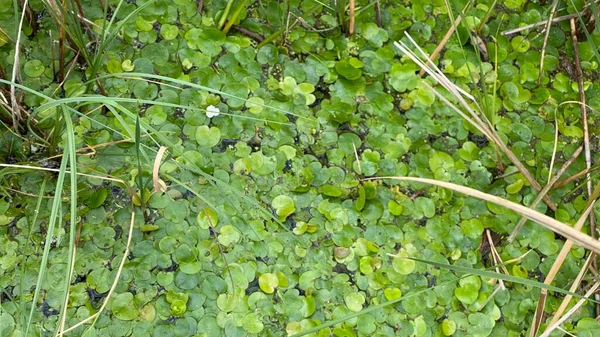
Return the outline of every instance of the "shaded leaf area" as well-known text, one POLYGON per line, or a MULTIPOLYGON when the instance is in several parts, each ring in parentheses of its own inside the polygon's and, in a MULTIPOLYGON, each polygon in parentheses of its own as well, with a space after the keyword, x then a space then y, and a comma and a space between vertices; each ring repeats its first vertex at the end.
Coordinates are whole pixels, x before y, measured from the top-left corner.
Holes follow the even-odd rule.
MULTIPOLYGON (((200 14, 195 0, 115 1, 81 1, 91 34, 99 40, 107 24, 109 39, 96 75, 67 40, 65 82, 59 82, 57 23, 40 0, 28 5, 37 16, 36 30, 27 20, 23 28, 21 75, 20 105, 33 114, 24 137, 4 128, 0 142, 0 162, 57 169, 67 143, 61 107, 52 103, 59 99, 72 109, 78 168, 78 199, 69 200, 69 186, 56 196, 56 174, 38 171, 2 171, 0 210, 0 336, 24 335, 30 307, 35 307, 29 333, 50 336, 58 329, 66 293, 63 284, 68 271, 69 224, 77 222, 77 250, 65 318, 66 329, 98 312, 109 293, 125 251, 133 201, 136 206, 132 243, 117 285, 99 318, 75 329, 71 335, 126 336, 289 336, 315 328, 314 336, 518 336, 528 333, 540 292, 535 286, 507 281, 507 289, 495 292, 497 279, 479 274, 465 275, 440 264, 481 270, 495 264, 485 232, 489 231, 500 238, 495 247, 502 261, 516 260, 506 266, 510 275, 542 282, 566 240, 550 231, 528 221, 512 244, 505 241, 521 216, 502 207, 422 183, 364 181, 376 176, 411 176, 453 182, 529 206, 538 195, 525 178, 488 140, 434 95, 430 76, 419 77, 419 68, 392 45, 408 33, 431 55, 449 27, 449 12, 444 1, 378 1, 382 25, 378 26, 374 1, 356 0, 355 35, 348 37, 346 1, 276 0, 250 1, 238 11, 239 2, 205 0, 200 14), (168 187, 166 192, 153 190, 153 163, 160 145, 169 147, 157 174, 168 187), (32 303, 46 237, 52 240, 38 303, 32 303), (261 44, 238 28, 225 33, 218 26, 224 11, 235 25, 265 38, 261 44), (48 234, 53 198, 62 198, 61 219, 48 234), (78 219, 69 218, 70 202, 77 202, 78 219), (128 185, 98 178, 108 175, 121 179, 128 185), (341 321, 316 332, 319 325, 336 320, 341 321), (109 99, 94 101, 103 92, 109 99)), ((570 76, 573 53, 566 26, 552 25, 539 85, 538 80, 543 34, 534 28, 506 37, 500 31, 545 20, 548 8, 535 1, 487 1, 467 10, 462 22, 436 62, 447 77, 479 101, 492 127, 542 186, 548 179, 557 133, 555 172, 584 142, 580 106, 560 103, 579 100, 577 81, 570 76), (477 31, 489 55, 485 60, 470 34, 477 31)), ((592 144, 598 144, 600 96, 594 47, 600 38, 596 32, 579 43, 592 144)), ((536 210, 572 225, 587 205, 580 178, 549 191, 556 213, 540 202, 536 210)), ((14 0, 0 0, 0 71, 11 73, 16 35, 14 0)), ((562 327, 571 333, 589 337, 600 329, 592 304, 586 304, 562 327)), ((586 250, 576 247, 570 251, 552 286, 567 289, 585 261, 586 250)), ((549 293, 545 312, 554 312, 565 294, 549 293)), ((581 157, 568 168, 564 178, 580 173, 586 165, 581 157)), ((99 52, 96 39, 85 44, 91 52, 99 52)), ((454 17, 465 4, 451 1, 454 17)), ((8 96, 8 85, 0 84, 0 92, 8 96)), ((592 163, 598 162, 599 151, 592 151, 592 163)), ((0 106, 1 118, 9 116, 5 106, 0 106)))

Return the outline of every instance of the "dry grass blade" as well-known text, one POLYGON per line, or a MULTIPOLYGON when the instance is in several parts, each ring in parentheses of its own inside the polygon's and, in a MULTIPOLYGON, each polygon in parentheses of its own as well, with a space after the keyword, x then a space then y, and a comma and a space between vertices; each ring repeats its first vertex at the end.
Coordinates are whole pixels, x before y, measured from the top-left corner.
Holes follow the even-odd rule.
MULTIPOLYGON (((429 63, 432 63, 439 54, 453 34, 456 28, 460 23, 462 20, 462 16, 458 16, 455 20, 454 23, 448 30, 429 58, 429 63)), ((423 67, 419 73, 420 74, 418 75, 422 77, 425 73, 425 69, 423 67)))
MULTIPOLYGON (((542 199, 550 190, 562 175, 580 154, 584 148, 581 145, 574 153, 568 161, 564 163, 557 173, 553 177, 539 194, 529 207, 533 210, 537 206, 542 199)), ((508 242, 512 242, 516 237, 519 231, 527 220, 524 216, 515 227, 508 239, 508 242)))
MULTIPOLYGON (((11 80, 12 83, 16 83, 16 82, 19 77, 20 61, 20 43, 23 31, 22 29, 26 11, 28 4, 28 0, 25 0, 22 7, 23 7, 21 15, 17 32, 17 39, 15 43, 15 47, 11 80)), ((20 109, 16 95, 16 88, 14 84, 10 86, 11 106, 11 113, 13 121, 13 128, 18 129, 19 122, 22 118, 20 113, 20 109)))
MULTIPOLYGON (((547 25, 548 21, 546 19, 545 21, 541 21, 536 23, 527 25, 513 29, 507 30, 500 33, 505 36, 515 34, 520 32, 526 30, 542 26, 547 25)), ((572 13, 574 14, 563 15, 565 16, 556 17, 552 19, 552 23, 555 23, 564 21, 569 20, 573 18, 578 18, 580 14, 576 13, 572 13)))
MULTIPOLYGON (((579 53, 579 48, 575 22, 575 18, 570 20, 571 35, 573 43, 573 45, 578 86, 580 102, 580 106, 582 114, 581 119, 583 128, 585 161, 588 172, 586 175, 586 184, 588 196, 592 196, 592 183, 589 171, 591 168, 591 157, 589 135, 589 130, 587 112, 587 106, 585 96, 585 92, 583 84, 583 76, 579 53)), ((594 214, 593 211, 590 215, 590 232, 593 238, 595 235, 595 223, 594 214)))
MULTIPOLYGON (((550 325, 544 333, 539 337, 548 337, 550 334, 555 329, 561 324, 571 317, 574 313, 578 311, 581 306, 587 301, 583 299, 580 299, 563 317, 554 323, 550 325)), ((586 293, 584 296, 589 297, 597 291, 600 286, 600 282, 596 282, 586 293)))
MULTIPOLYGON (((588 270, 589 266, 591 265, 591 261, 595 259, 596 255, 595 253, 591 253, 586 260, 584 264, 581 268, 578 274, 570 288, 569 291, 573 293, 576 292, 584 276, 588 270)), ((572 297, 571 295, 566 295, 550 321, 544 333, 548 332, 549 327, 559 320, 561 315, 565 311, 568 306, 570 301, 571 301, 572 297)))
MULTIPOLYGON (((493 260, 496 265, 500 265, 502 269, 505 274, 510 275, 506 267, 506 263, 503 262, 500 256, 495 247, 490 231, 486 228, 486 236, 490 246, 490 252, 492 256, 493 260)), ((494 290, 492 293, 481 306, 481 309, 485 308, 485 307, 494 297, 498 292, 502 290, 502 291, 507 290, 503 280, 495 278, 491 280, 491 284, 498 282, 498 286, 494 290)), ((496 267, 496 272, 500 273, 498 267, 496 267)))
MULTIPOLYGON (((564 244, 562 248, 548 273, 544 281, 544 284, 551 285, 570 251, 573 245, 572 240, 567 240, 564 244)), ((540 296, 532 324, 530 337, 536 336, 541 323, 546 301, 548 290, 543 288, 540 296)), ((583 226, 587 218, 593 209, 594 202, 591 202, 573 228, 579 231, 583 226)))
MULTIPOLYGON (((591 159, 587 110, 585 95, 585 90, 583 84, 583 76, 580 59, 579 48, 575 18, 570 19, 571 36, 573 44, 576 71, 579 95, 580 104, 582 115, 582 124, 583 128, 585 161, 588 172, 586 175, 586 185, 589 198, 593 194, 591 176, 589 172, 591 168, 591 159)), ((589 214, 590 226, 590 234, 592 237, 596 237, 596 226, 594 212, 589 214)), ((591 265, 592 270, 597 271, 597 263, 595 259, 593 259, 591 265)), ((596 303, 596 314, 600 316, 600 304, 596 303)))
MULTIPOLYGON (((505 274, 509 275, 510 274, 507 269, 505 264, 502 260, 501 256, 500 255, 496 250, 494 242, 492 238, 491 233, 487 228, 486 231, 486 237, 489 243, 490 247, 490 252, 492 256, 494 261, 496 264, 501 266, 501 268, 505 274)), ((505 288, 502 280, 499 280, 501 285, 503 289, 505 288)), ((497 272, 499 273, 497 266, 496 268, 497 272)))
POLYGON ((557 182, 554 186, 556 188, 563 186, 584 176, 594 171, 594 169, 588 170, 589 169, 585 169, 569 177, 557 182))
MULTIPOLYGON (((77 149, 76 153, 81 153, 81 155, 87 156, 96 154, 96 149, 124 143, 132 143, 135 141, 134 140, 127 138, 129 139, 124 139, 116 141, 102 143, 91 146, 89 145, 79 149, 77 149)), ((45 158, 45 160, 50 160, 58 158, 62 158, 63 154, 58 154, 53 156, 45 158)))
POLYGON ((354 33, 355 27, 355 0, 349 0, 349 23, 348 32, 351 37, 354 33))
MULTIPOLYGON (((25 165, 9 164, 4 164, 0 163, 0 167, 15 168, 26 169, 46 171, 53 172, 57 173, 60 170, 51 168, 39 167, 25 165)), ((122 179, 103 176, 99 176, 93 175, 77 172, 77 176, 83 176, 98 179, 110 181, 121 183, 126 183, 122 179)), ((66 173, 71 175, 71 171, 67 170, 66 173)))
POLYGON ((356 161, 357 163, 359 174, 362 174, 361 164, 356 147, 354 143, 352 143, 355 156, 356 161))
POLYGON ((152 174, 153 178, 153 182, 154 192, 164 192, 167 190, 167 186, 163 180, 159 178, 159 169, 161 165, 162 158, 167 149, 167 147, 163 146, 161 146, 158 151, 154 162, 152 174))
POLYGON ((387 179, 423 183, 437 186, 445 188, 477 198, 486 201, 505 207, 523 216, 564 237, 573 241, 578 245, 585 248, 600 254, 600 243, 588 235, 576 230, 570 226, 539 212, 530 209, 524 206, 496 196, 489 194, 467 187, 447 182, 439 181, 431 179, 411 177, 395 177, 384 177, 370 178, 365 180, 376 180, 387 179))
MULTIPOLYGON (((460 104, 460 105, 467 113, 462 112, 459 108, 450 102, 438 92, 429 86, 433 93, 445 103, 458 113, 487 137, 500 149, 517 168, 535 190, 539 192, 543 189, 527 169, 506 145, 495 131, 494 128, 488 120, 484 122, 480 116, 485 116, 473 96, 470 95, 450 81, 436 66, 428 61, 422 61, 407 45, 402 42, 395 42, 395 46, 403 53, 423 69, 447 90, 460 104), (477 109, 477 113, 474 109, 466 100, 468 98, 477 109)), ((415 49, 420 53, 423 59, 428 60, 427 55, 410 36, 409 34, 405 33, 415 49)), ((556 211, 556 206, 546 195, 543 199, 550 209, 556 211)), ((426 82, 422 82, 427 86, 426 82)))
POLYGON ((547 44, 549 36, 551 24, 554 17, 555 16, 557 7, 559 2, 558 0, 554 0, 554 2, 551 9, 550 15, 546 23, 545 32, 541 54, 539 70, 538 81, 538 86, 539 84, 540 86, 543 73, 543 70, 545 54, 547 44))

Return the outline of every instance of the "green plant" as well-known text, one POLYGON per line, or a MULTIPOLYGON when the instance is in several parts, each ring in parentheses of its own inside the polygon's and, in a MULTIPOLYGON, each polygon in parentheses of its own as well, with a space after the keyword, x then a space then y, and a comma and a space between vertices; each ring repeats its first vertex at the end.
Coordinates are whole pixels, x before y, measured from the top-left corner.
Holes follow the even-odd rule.
MULTIPOLYGON (((586 273, 597 245, 585 222, 585 214, 600 214, 582 191, 587 173, 596 180, 597 169, 579 158, 585 136, 578 97, 585 91, 591 144, 595 144, 598 90, 593 80, 595 32, 587 42, 580 36, 581 86, 570 79, 575 75, 568 26, 552 23, 546 43, 540 29, 548 22, 549 8, 530 1, 483 1, 467 6, 461 2, 333 1, 104 1, 32 2, 25 6, 0 2, 0 98, 4 127, 0 133, 0 308, 0 335, 195 335, 478 336, 521 336, 540 321, 543 330, 559 321, 569 334, 590 335, 596 328, 593 300, 580 287, 597 287, 586 273), (25 116, 20 129, 9 128, 13 96, 25 116), (66 61, 62 70, 57 58, 61 28, 66 61), (16 53, 22 59, 17 78, 10 77, 16 53), (516 210, 550 226, 524 221, 516 210), (478 190, 487 201, 461 194, 478 190), (542 310, 558 314, 541 323, 542 310), (565 314, 573 297, 578 309, 565 314), (504 29, 530 28, 504 35, 504 29), (406 54, 399 54, 395 42, 404 46, 406 54), (444 22, 455 22, 450 32, 444 22)), ((571 11, 583 8, 565 3, 571 11)), ((557 18, 564 15, 558 3, 557 18)))

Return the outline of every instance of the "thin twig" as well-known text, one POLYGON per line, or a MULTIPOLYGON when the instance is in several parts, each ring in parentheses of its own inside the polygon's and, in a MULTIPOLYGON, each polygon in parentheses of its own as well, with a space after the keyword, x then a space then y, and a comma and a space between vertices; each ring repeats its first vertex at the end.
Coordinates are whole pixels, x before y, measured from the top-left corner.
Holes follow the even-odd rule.
MULTIPOLYGON (((588 121, 587 116, 587 109, 585 96, 585 92, 583 84, 583 75, 581 67, 575 18, 570 19, 571 36, 573 43, 575 61, 575 65, 578 85, 579 97, 581 104, 584 144, 584 149, 586 168, 588 172, 586 175, 586 184, 588 195, 588 197, 591 197, 593 188, 591 178, 589 171, 591 168, 591 158, 588 121)), ((594 239, 596 236, 596 228, 594 212, 591 212, 589 216, 590 226, 590 234, 594 239)), ((594 258, 591 263, 591 269, 595 271, 597 270, 597 262, 594 258)), ((596 303, 595 308, 596 312, 596 316, 600 316, 600 303, 596 303)))
POLYGON ((543 70, 545 54, 550 31, 550 26, 551 28, 552 21, 555 15, 559 0, 554 0, 554 2, 552 6, 549 18, 548 18, 545 30, 545 34, 542 47, 541 54, 539 70, 538 81, 538 85, 540 85, 543 74, 543 70))
MULTIPOLYGON (((463 17, 459 15, 455 20, 454 23, 448 30, 429 58, 429 63, 433 62, 437 57, 445 46, 448 41, 452 36, 456 28, 460 23, 463 17)), ((419 76, 421 77, 425 74, 425 70, 423 67, 419 73, 419 76)))
MULTIPOLYGON (((511 35, 526 30, 542 26, 547 25, 548 21, 544 20, 539 22, 512 29, 501 32, 501 35, 511 35)), ((564 21, 569 20, 574 18, 578 18, 580 14, 576 13, 572 13, 574 14, 563 15, 565 16, 556 17, 552 19, 552 23, 555 23, 564 21)))
POLYGON ((554 186, 554 188, 558 188, 563 186, 586 175, 594 171, 594 169, 591 170, 585 169, 569 177, 557 182, 554 186))
MULTIPOLYGON (((572 284, 569 290, 572 294, 576 292, 585 274, 588 270, 592 260, 595 259, 596 254, 592 251, 581 268, 578 274, 572 284)), ((549 331, 549 327, 554 323, 559 320, 560 315, 565 311, 572 299, 573 295, 566 295, 563 299, 559 307, 555 312, 544 332, 545 333, 549 331)))
MULTIPOLYGON (((561 177, 568 168, 582 152, 583 148, 581 145, 573 154, 569 160, 563 164, 559 170, 554 176, 547 184, 538 194, 536 198, 529 207, 532 209, 534 209, 555 184, 557 180, 561 177)), ((515 227, 508 239, 509 243, 513 241, 516 237, 519 231, 528 219, 523 216, 515 227)))
POLYGON ((204 0, 197 0, 197 11, 200 15, 202 12, 204 4, 204 0))
MULTIPOLYGON (((564 322, 576 312, 577 312, 582 305, 587 301, 585 298, 582 298, 558 321, 550 325, 546 331, 539 337, 548 337, 552 331, 558 327, 558 326, 564 322)), ((600 283, 596 282, 586 293, 584 297, 588 298, 589 297, 596 292, 596 290, 600 287, 600 283)))
MULTIPOLYGON (((543 284, 551 285, 571 250, 574 243, 571 239, 567 239, 564 244, 547 274, 543 284)), ((530 336, 535 337, 540 326, 546 302, 548 291, 546 288, 542 288, 534 316, 534 319, 531 325, 530 336)), ((580 231, 589 215, 592 211, 594 206, 594 202, 591 202, 586 209, 573 228, 578 231, 580 231)))
POLYGON ((378 27, 382 28, 382 27, 381 8, 379 0, 376 0, 374 5, 375 11, 376 22, 378 26, 378 27))
MULTIPOLYGON (((580 12, 573 13, 562 16, 556 17, 552 19, 552 23, 555 23, 572 19, 573 18, 578 18, 585 14, 586 12, 590 10, 590 5, 597 5, 600 1, 596 0, 595 1, 587 3, 583 6, 582 11, 580 12)), ((536 23, 527 25, 509 30, 501 32, 502 35, 511 35, 525 30, 542 26, 546 25, 548 21, 544 20, 536 23)), ((560 10, 561 12, 564 8, 560 10)))
POLYGON ((355 156, 356 162, 357 162, 358 170, 359 174, 362 174, 361 164, 356 147, 354 143, 354 142, 352 143, 355 156))
MULTIPOLYGON (((589 130, 587 116, 587 108, 583 83, 583 77, 580 60, 579 53, 578 43, 576 34, 575 19, 570 19, 571 33, 573 41, 575 61, 576 71, 578 83, 579 94, 581 105, 583 130, 584 140, 584 149, 586 168, 587 169, 586 180, 588 196, 592 196, 592 183, 590 174, 591 164, 591 156, 589 136, 589 130)), ((591 226, 591 235, 595 236, 595 225, 592 221, 591 226)), ((593 221, 593 212, 590 217, 590 220, 593 221)))
MULTIPOLYGON (((510 275, 506 267, 506 263, 503 262, 502 259, 496 249, 489 229, 486 229, 486 237, 488 241, 490 249, 490 253, 495 265, 499 265, 500 265, 502 269, 506 275, 510 275)), ((492 280, 494 281, 494 284, 497 279, 499 285, 480 307, 483 308, 487 305, 488 302, 492 300, 499 290, 503 291, 507 289, 502 279, 497 278, 492 280)), ((500 274, 499 268, 496 266, 496 273, 500 274)))
POLYGON ((260 42, 264 41, 264 37, 258 33, 257 33, 246 28, 240 25, 236 25, 234 24, 231 28, 234 30, 238 31, 238 32, 251 38, 260 43, 260 42))

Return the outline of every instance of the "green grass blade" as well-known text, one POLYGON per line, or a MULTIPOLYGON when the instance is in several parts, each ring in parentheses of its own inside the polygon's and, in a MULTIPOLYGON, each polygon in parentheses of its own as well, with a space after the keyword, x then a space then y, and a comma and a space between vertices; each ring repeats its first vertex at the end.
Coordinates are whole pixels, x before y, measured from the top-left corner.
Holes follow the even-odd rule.
POLYGON ((140 120, 138 115, 136 118, 135 141, 135 145, 137 161, 137 167, 138 171, 137 174, 136 179, 138 186, 138 191, 140 198, 140 204, 143 210, 145 207, 145 197, 144 193, 145 187, 143 183, 141 158, 140 151, 141 137, 141 133, 140 120))
MULTIPOLYGON (((586 299, 595 303, 600 303, 595 300, 567 290, 553 286, 547 285, 541 282, 504 274, 497 273, 489 270, 482 270, 466 267, 446 264, 413 258, 411 260, 431 265, 437 268, 441 268, 464 274, 455 278, 421 290, 414 292, 393 300, 374 305, 364 309, 311 328, 290 337, 298 337, 313 333, 323 329, 337 325, 351 319, 358 317, 400 302, 404 300, 421 294, 442 285, 450 284, 470 275, 477 275, 483 277, 501 279, 505 281, 548 290, 582 299, 586 299)), ((498 266, 494 266, 489 269, 497 267, 498 266)))
POLYGON ((458 278, 439 283, 435 286, 428 287, 406 295, 399 298, 381 303, 376 305, 370 306, 358 312, 355 312, 331 321, 324 323, 301 332, 293 335, 290 337, 299 337, 316 332, 325 328, 331 327, 344 322, 351 319, 358 317, 400 302, 407 299, 417 296, 433 289, 437 286, 442 285, 449 284, 455 282, 461 278, 458 278))
MULTIPOLYGON (((148 78, 156 80, 164 81, 177 84, 183 87, 184 86, 191 87, 197 89, 202 90, 225 97, 237 99, 246 101, 248 100, 225 92, 190 82, 181 80, 158 75, 143 73, 116 73, 98 77, 98 79, 114 77, 121 78, 137 79, 142 78, 148 78)), ((295 114, 291 112, 286 110, 273 107, 263 104, 256 104, 258 105, 271 110, 280 112, 300 118, 308 119, 307 117, 295 114)))
MULTIPOLYGON (((29 229, 27 238, 25 242, 27 246, 31 241, 33 230, 37 221, 42 202, 46 184, 47 180, 46 178, 41 182, 40 190, 37 201, 36 206, 34 210, 32 219, 28 219, 28 223, 29 229)), ((29 330, 30 325, 26 324, 26 320, 25 297, 20 295, 19 312, 20 310, 20 330, 23 331, 29 330)), ((25 278, 26 268, 25 270, 26 263, 22 263, 21 266, 20 285, 20 289, 25 289, 25 278)), ((32 302, 32 307, 34 304, 32 302)))
POLYGON ((412 260, 431 265, 435 267, 453 271, 458 273, 467 274, 464 276, 471 275, 476 275, 487 278, 494 278, 503 280, 503 281, 516 283, 540 289, 545 289, 565 295, 570 295, 582 299, 587 299, 592 302, 596 303, 600 303, 592 298, 587 298, 579 294, 571 292, 570 291, 534 280, 519 277, 495 272, 494 271, 477 269, 456 265, 445 264, 441 263, 414 258, 411 258, 412 260))
POLYGON ((74 268, 75 258, 75 239, 77 228, 77 182, 78 178, 77 173, 77 162, 75 144, 75 133, 72 119, 71 118, 70 111, 63 105, 63 118, 65 123, 66 135, 67 145, 63 157, 69 158, 70 178, 70 214, 68 260, 67 274, 65 275, 64 306, 59 319, 62 323, 58 325, 59 331, 62 331, 66 317, 68 304, 69 290, 74 268))
POLYGON ((54 231, 58 222, 62 222, 61 215, 61 195, 62 195, 69 157, 68 151, 62 158, 56 184, 55 195, 53 200, 51 213, 49 218, 48 225, 43 252, 33 298, 31 307, 24 336, 29 336, 29 327, 32 321, 35 308, 40 295, 42 285, 45 275, 48 262, 49 253, 54 231))

